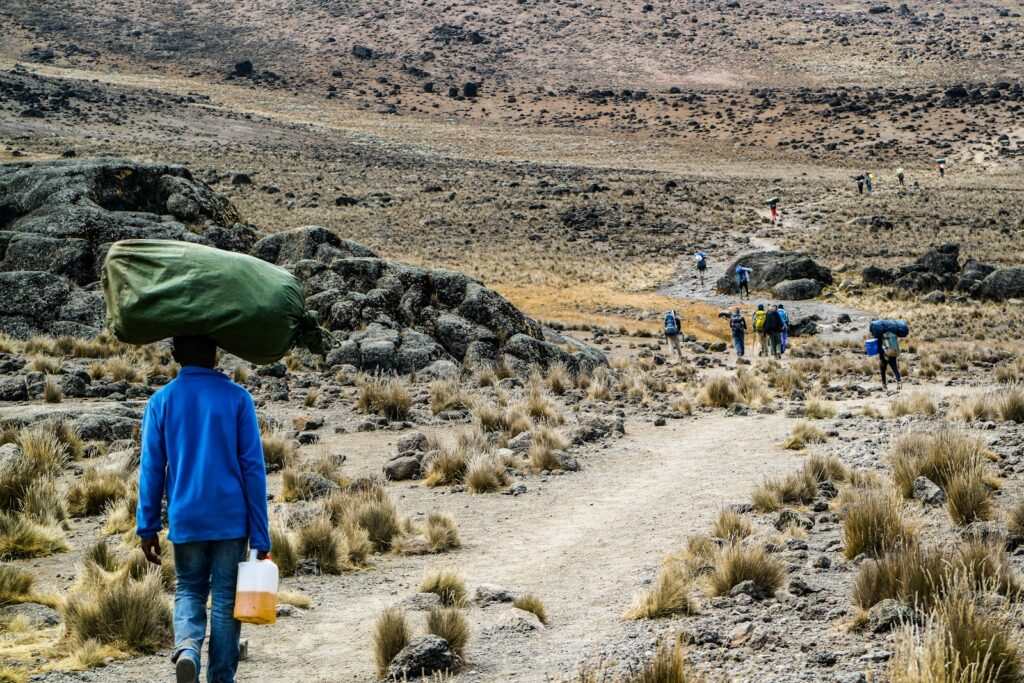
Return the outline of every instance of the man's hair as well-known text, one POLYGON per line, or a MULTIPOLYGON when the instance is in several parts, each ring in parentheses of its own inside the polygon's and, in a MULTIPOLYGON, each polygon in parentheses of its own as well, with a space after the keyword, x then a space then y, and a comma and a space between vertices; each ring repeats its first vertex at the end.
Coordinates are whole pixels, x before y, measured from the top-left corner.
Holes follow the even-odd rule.
POLYGON ((213 368, 216 363, 216 344, 208 336, 184 336, 174 337, 172 341, 172 354, 176 362, 182 366, 197 366, 207 368, 213 368))
POLYGON ((764 304, 758 304, 757 310, 759 310, 763 311, 764 309, 764 304))

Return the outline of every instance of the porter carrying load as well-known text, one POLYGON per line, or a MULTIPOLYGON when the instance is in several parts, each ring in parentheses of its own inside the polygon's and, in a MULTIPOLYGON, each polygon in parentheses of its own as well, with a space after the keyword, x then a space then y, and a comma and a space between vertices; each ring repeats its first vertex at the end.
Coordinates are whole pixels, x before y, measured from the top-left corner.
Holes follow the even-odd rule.
POLYGON ((320 326, 318 313, 306 309, 303 286, 299 280, 286 270, 251 256, 186 242, 162 240, 124 240, 112 245, 106 258, 101 276, 106 308, 107 325, 116 338, 125 343, 146 344, 175 336, 205 335, 226 351, 255 364, 267 364, 279 360, 295 345, 323 355, 333 342, 330 333, 320 326))

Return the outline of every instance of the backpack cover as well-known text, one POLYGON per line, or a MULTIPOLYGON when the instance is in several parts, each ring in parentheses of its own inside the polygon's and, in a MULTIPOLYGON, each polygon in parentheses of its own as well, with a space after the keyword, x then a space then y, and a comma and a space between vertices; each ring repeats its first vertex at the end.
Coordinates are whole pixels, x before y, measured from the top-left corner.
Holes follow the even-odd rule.
POLYGON ((665 334, 668 336, 673 336, 679 333, 677 317, 671 312, 665 314, 664 323, 665 321, 665 334))
POLYGON ((905 321, 901 320, 893 320, 883 319, 870 322, 869 331, 872 336, 876 338, 882 338, 887 333, 891 332, 897 337, 903 338, 909 336, 909 327, 905 321))

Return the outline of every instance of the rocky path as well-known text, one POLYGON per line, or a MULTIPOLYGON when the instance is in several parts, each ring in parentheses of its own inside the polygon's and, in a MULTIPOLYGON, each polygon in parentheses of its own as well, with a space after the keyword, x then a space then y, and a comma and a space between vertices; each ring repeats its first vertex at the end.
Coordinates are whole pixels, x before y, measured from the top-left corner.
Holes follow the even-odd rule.
MULTIPOLYGON (((457 518, 465 546, 453 554, 430 558, 380 557, 374 570, 335 577, 289 579, 286 587, 313 597, 316 607, 268 628, 245 628, 254 654, 239 672, 239 680, 296 680, 298 671, 305 681, 364 681, 374 679, 369 639, 377 616, 384 607, 413 592, 426 571, 444 566, 463 572, 470 590, 483 583, 496 583, 514 591, 535 593, 546 602, 551 624, 544 631, 523 633, 507 625, 508 607, 467 608, 474 630, 463 680, 547 681, 572 674, 584 660, 621 658, 623 652, 642 653, 649 645, 656 622, 622 622, 621 616, 666 554, 680 548, 689 534, 707 531, 721 505, 744 498, 763 477, 792 471, 800 460, 776 446, 789 431, 789 422, 778 416, 731 417, 703 415, 656 428, 647 423, 628 423, 626 437, 585 455, 582 472, 548 479, 526 478, 530 492, 515 498, 498 495, 453 495, 405 484, 391 485, 403 512, 415 515, 435 509, 447 511, 457 518)), ((330 445, 353 453, 348 471, 376 471, 393 434, 335 436, 330 445)), ((114 665, 105 671, 83 674, 83 680, 123 681, 156 680, 169 671, 164 658, 148 657, 114 665)), ((410 621, 419 631, 425 615, 410 611, 410 621)))

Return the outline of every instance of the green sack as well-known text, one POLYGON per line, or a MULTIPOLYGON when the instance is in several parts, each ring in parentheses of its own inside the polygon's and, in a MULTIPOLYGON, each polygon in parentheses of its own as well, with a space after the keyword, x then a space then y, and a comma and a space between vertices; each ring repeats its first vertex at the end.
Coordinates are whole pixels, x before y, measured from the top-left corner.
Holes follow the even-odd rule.
POLYGON ((111 245, 101 275, 108 328, 124 343, 145 344, 174 336, 203 335, 211 337, 219 347, 256 365, 279 361, 294 345, 303 346, 316 353, 324 353, 333 341, 328 332, 319 326, 318 313, 306 310, 303 287, 299 280, 284 269, 250 256, 186 242, 162 240, 124 240, 111 245))

